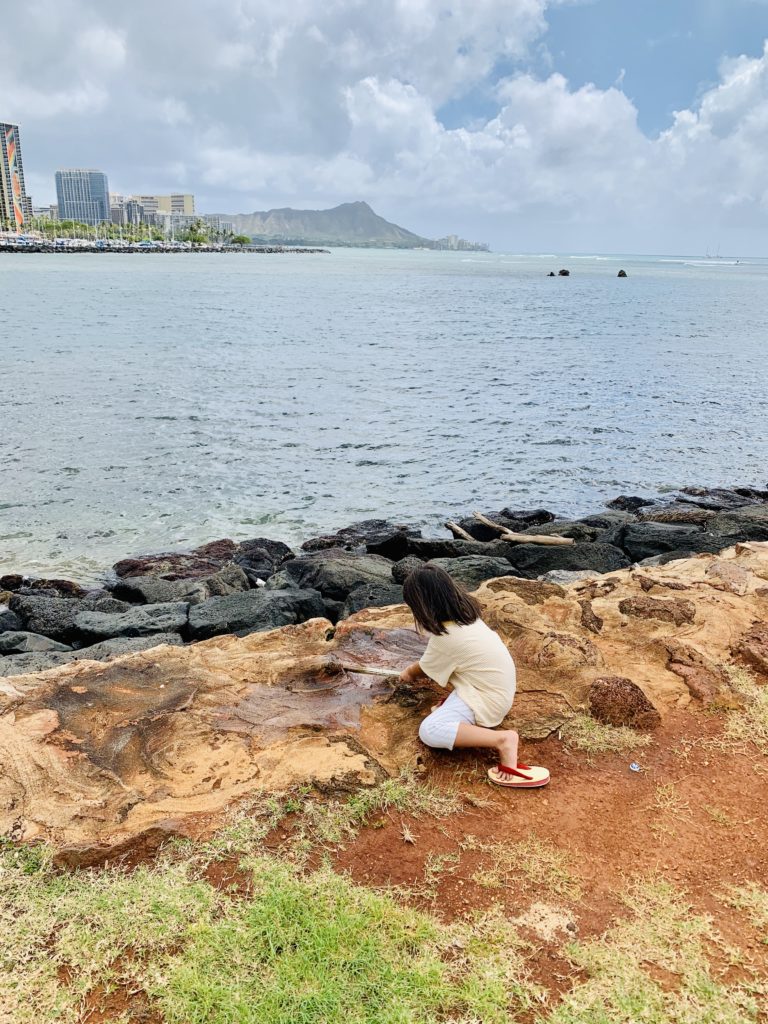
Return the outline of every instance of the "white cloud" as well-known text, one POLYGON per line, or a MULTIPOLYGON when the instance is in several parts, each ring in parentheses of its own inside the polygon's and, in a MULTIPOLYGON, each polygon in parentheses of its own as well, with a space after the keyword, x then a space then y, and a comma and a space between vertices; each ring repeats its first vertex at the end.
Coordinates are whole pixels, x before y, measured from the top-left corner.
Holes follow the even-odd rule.
POLYGON ((622 90, 623 71, 612 88, 573 87, 555 69, 543 80, 521 71, 496 81, 496 67, 508 67, 543 47, 546 11, 556 0, 300 0, 279 4, 266 0, 165 0, 160 19, 157 4, 142 0, 121 6, 90 0, 34 0, 6 11, 4 28, 15 41, 0 69, 1 116, 21 122, 28 178, 41 183, 59 165, 103 166, 124 190, 195 188, 203 208, 236 211, 267 205, 323 205, 361 197, 417 231, 496 229, 498 245, 510 238, 540 239, 548 246, 582 241, 584 249, 663 236, 671 246, 674 232, 682 239, 701 223, 756 234, 768 228, 768 53, 723 61, 717 82, 689 109, 677 112, 669 129, 651 140, 638 127, 636 108, 622 90), (496 112, 481 119, 470 103, 464 127, 448 129, 438 120, 441 106, 480 90, 495 100, 496 112))

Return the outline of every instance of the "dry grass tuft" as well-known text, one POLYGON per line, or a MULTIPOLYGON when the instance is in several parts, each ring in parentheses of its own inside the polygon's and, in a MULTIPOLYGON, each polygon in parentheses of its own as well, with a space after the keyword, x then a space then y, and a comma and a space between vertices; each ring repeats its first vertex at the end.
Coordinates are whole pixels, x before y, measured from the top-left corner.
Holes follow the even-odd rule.
POLYGON ((629 754, 648 746, 652 740, 649 735, 627 727, 614 727, 603 724, 585 714, 579 714, 562 726, 560 733, 565 744, 588 754, 605 753, 629 754))

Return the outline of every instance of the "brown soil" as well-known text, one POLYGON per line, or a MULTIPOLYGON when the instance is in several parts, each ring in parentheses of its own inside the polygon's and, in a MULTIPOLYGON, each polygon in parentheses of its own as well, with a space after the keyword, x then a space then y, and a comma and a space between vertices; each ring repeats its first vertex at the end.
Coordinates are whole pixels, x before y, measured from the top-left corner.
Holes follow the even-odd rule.
MULTIPOLYGON (((706 712, 681 712, 669 717, 640 757, 641 773, 630 771, 631 755, 598 754, 591 757, 565 748, 556 738, 524 746, 521 759, 549 767, 553 781, 544 789, 514 792, 498 789, 486 781, 485 772, 491 762, 469 754, 426 754, 427 780, 440 787, 459 788, 467 800, 463 812, 445 819, 413 818, 393 812, 384 814, 335 857, 335 866, 363 885, 404 887, 414 903, 448 921, 499 902, 512 919, 522 915, 535 901, 571 911, 576 928, 571 937, 587 938, 601 934, 615 917, 627 914, 618 896, 631 880, 657 874, 688 893, 695 913, 711 914, 722 937, 745 953, 744 969, 727 968, 728 981, 745 976, 751 965, 768 971, 768 948, 753 928, 745 934, 744 915, 728 908, 717 898, 729 885, 768 879, 768 825, 764 808, 768 784, 768 759, 749 752, 736 753, 713 746, 722 732, 722 719, 706 712), (577 903, 535 886, 522 875, 504 888, 486 888, 471 877, 489 863, 488 855, 465 848, 469 835, 488 843, 518 842, 533 836, 567 854, 571 871, 580 883, 581 897, 577 903), (435 885, 424 886, 434 857, 460 858, 446 861, 435 885), (403 824, 415 838, 415 844, 403 840, 403 824)), ((554 994, 571 988, 576 976, 561 952, 567 933, 549 941, 522 925, 521 934, 538 948, 532 962, 535 979, 554 994)), ((725 957, 719 965, 726 972, 725 957)))
MULTIPOLYGON (((469 753, 425 753, 425 780, 438 788, 462 793, 463 810, 442 820, 390 811, 377 814, 351 843, 333 855, 334 867, 366 886, 401 888, 401 898, 448 921, 500 903, 512 920, 525 914, 535 902, 565 913, 569 930, 548 939, 528 926, 511 924, 535 947, 529 964, 535 979, 554 996, 569 990, 580 977, 563 955, 567 940, 597 936, 626 911, 618 895, 632 879, 658 874, 688 893, 695 913, 709 913, 726 942, 742 949, 742 966, 732 967, 715 947, 710 953, 726 981, 747 977, 752 969, 768 972, 768 948, 755 929, 745 929, 745 916, 729 909, 717 898, 729 885, 768 879, 768 853, 765 796, 768 791, 768 759, 747 751, 718 748, 723 716, 704 711, 682 711, 668 717, 640 758, 642 772, 630 771, 631 755, 593 754, 570 751, 556 738, 525 745, 521 758, 550 768, 553 780, 545 789, 514 792, 498 789, 485 780, 490 761, 469 753), (578 901, 555 894, 545 886, 537 887, 521 875, 504 887, 488 888, 472 877, 489 865, 489 855, 476 848, 472 836, 485 843, 513 843, 534 837, 567 854, 569 869, 582 888, 578 901), (404 825, 415 841, 404 841, 404 825)), ((82 1021, 112 1021, 130 1006, 138 1022, 162 1024, 143 1003, 144 996, 126 984, 108 993, 91 992, 82 1021)), ((212 863, 205 871, 206 880, 236 898, 248 897, 249 879, 235 858, 212 863)), ((284 821, 264 844, 272 853, 287 849, 292 829, 284 821)))

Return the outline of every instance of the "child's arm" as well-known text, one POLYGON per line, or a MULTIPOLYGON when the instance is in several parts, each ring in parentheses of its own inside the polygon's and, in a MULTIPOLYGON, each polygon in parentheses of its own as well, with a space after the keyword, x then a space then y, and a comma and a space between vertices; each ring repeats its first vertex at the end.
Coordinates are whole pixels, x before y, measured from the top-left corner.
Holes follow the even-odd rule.
POLYGON ((420 680, 428 680, 429 678, 422 670, 419 662, 415 662, 401 672, 399 678, 400 682, 406 685, 412 684, 420 680))

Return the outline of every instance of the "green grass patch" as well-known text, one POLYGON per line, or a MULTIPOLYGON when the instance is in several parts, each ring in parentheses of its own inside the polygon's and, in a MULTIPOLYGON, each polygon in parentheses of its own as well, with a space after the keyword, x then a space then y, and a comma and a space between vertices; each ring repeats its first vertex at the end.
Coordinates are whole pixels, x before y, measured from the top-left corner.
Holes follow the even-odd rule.
POLYGON ((616 923, 599 939, 573 944, 568 952, 574 966, 587 973, 587 980, 576 985, 550 1014, 538 1018, 539 1024, 696 1024, 753 1024, 758 1018, 759 1001, 768 990, 723 983, 714 975, 708 954, 720 941, 708 917, 694 914, 681 894, 665 882, 637 884, 624 899, 632 916, 616 923))
MULTIPOLYGON (((160 857, 156 865, 125 873, 115 868, 75 873, 53 871, 45 852, 6 848, 0 851, 0 1020, 21 1024, 77 1024, 89 992, 124 986, 130 991, 142 991, 169 1024, 436 1024, 449 1020, 501 1024, 523 1008, 530 1008, 539 994, 527 980, 522 951, 500 919, 492 915, 454 926, 443 925, 431 915, 402 906, 390 895, 359 887, 326 867, 310 875, 274 857, 249 857, 254 889, 246 898, 231 898, 198 877, 177 848, 160 857)), ((137 1024, 145 1003, 137 1006, 137 1024)))
POLYGON ((389 897, 357 886, 326 868, 305 878, 289 867, 266 859, 254 865, 255 897, 239 904, 225 916, 198 929, 192 942, 178 956, 170 960, 155 985, 156 998, 169 1024, 201 1024, 213 1021, 246 1024, 426 1024, 452 1018, 479 1019, 489 1023, 508 1021, 510 1012, 530 1003, 529 988, 511 976, 515 968, 523 975, 521 953, 506 945, 504 931, 481 923, 464 930, 447 929, 425 914, 399 906, 389 897))
POLYGON ((649 745, 652 739, 649 735, 627 727, 614 727, 603 724, 586 714, 578 714, 561 727, 560 734, 567 746, 572 747, 589 754, 604 753, 631 753, 649 745))

